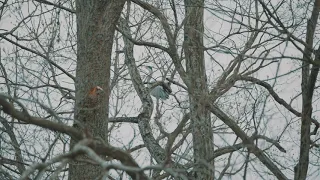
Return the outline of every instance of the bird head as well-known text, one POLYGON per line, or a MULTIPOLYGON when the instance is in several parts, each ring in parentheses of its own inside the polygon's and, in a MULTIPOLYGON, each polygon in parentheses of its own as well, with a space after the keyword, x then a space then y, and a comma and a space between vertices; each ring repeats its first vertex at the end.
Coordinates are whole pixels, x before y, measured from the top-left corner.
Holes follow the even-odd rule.
POLYGON ((105 91, 99 86, 94 86, 96 87, 91 88, 89 92, 89 95, 94 96, 96 96, 105 91))
POLYGON ((95 107, 101 103, 103 99, 101 98, 103 98, 102 93, 105 91, 99 86, 94 86, 96 87, 91 88, 89 92, 86 97, 85 102, 85 106, 88 107, 95 107))

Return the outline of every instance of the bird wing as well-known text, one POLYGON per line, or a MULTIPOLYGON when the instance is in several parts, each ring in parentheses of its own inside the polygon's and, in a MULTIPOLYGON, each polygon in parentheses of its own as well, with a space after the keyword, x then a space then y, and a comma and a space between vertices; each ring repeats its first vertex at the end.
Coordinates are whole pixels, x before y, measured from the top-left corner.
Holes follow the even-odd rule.
POLYGON ((165 100, 169 98, 169 93, 168 93, 164 90, 162 86, 157 86, 151 90, 150 94, 155 97, 158 98, 163 99, 165 100))

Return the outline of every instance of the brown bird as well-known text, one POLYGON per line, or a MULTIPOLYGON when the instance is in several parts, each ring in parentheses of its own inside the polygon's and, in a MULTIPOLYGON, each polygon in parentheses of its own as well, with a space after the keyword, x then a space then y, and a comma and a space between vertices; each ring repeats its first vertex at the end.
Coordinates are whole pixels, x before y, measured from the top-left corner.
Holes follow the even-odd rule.
POLYGON ((79 101, 80 105, 76 111, 81 111, 77 113, 75 113, 75 121, 73 125, 73 127, 80 129, 83 133, 84 137, 88 138, 92 137, 92 132, 90 131, 92 124, 91 125, 93 116, 97 113, 96 111, 100 106, 101 102, 103 101, 102 96, 104 91, 100 86, 96 86, 92 88, 91 88, 84 98, 79 101), (81 121, 77 121, 80 120, 81 118, 81 121))
POLYGON ((92 88, 91 88, 87 96, 89 98, 86 101, 87 107, 96 107, 98 105, 100 97, 101 97, 101 93, 105 92, 104 91, 100 86, 96 86, 92 88))

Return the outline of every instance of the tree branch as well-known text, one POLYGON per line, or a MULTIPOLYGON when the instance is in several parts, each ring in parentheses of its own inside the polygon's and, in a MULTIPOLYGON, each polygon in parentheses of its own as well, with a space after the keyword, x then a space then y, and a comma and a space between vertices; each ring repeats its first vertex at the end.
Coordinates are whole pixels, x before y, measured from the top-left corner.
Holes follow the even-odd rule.
MULTIPOLYGON (((298 117, 302 117, 302 113, 299 112, 293 108, 292 108, 290 104, 289 104, 284 100, 280 97, 278 95, 273 89, 271 85, 266 82, 260 80, 256 78, 247 76, 239 76, 235 77, 239 80, 242 80, 251 82, 259 85, 265 88, 270 94, 274 99, 277 102, 283 106, 292 113, 298 117)), ((318 128, 319 130, 320 124, 316 119, 311 118, 312 123, 316 124, 315 125, 315 127, 312 133, 310 134, 315 135, 316 135, 318 128)))
POLYGON ((258 159, 280 180, 288 180, 288 179, 281 171, 264 153, 264 152, 255 145, 252 138, 251 138, 239 127, 235 121, 234 121, 226 114, 216 106, 214 105, 209 104, 210 110, 213 114, 214 114, 228 126, 233 130, 233 131, 243 142, 258 159))
MULTIPOLYGON (((56 131, 67 134, 74 138, 79 140, 83 138, 83 134, 75 128, 62 124, 49 121, 38 117, 28 116, 24 113, 17 110, 6 100, 6 96, 0 95, 0 104, 2 107, 3 112, 15 118, 24 122, 42 127, 54 131, 56 131)), ((94 150, 96 154, 102 155, 109 156, 120 161, 125 165, 135 167, 139 167, 132 157, 127 152, 117 148, 101 143, 101 141, 93 140, 87 140, 89 139, 81 141, 86 145, 94 150)), ((128 175, 136 177, 136 173, 132 174, 128 171, 128 175)), ((141 173, 139 177, 145 177, 141 173)), ((53 162, 58 159, 52 159, 53 162)), ((73 153, 71 151, 69 155, 73 153)))
POLYGON ((71 13, 75 13, 75 10, 70 9, 59 4, 57 4, 50 2, 46 0, 34 0, 40 3, 50 5, 60 9, 65 10, 71 13))

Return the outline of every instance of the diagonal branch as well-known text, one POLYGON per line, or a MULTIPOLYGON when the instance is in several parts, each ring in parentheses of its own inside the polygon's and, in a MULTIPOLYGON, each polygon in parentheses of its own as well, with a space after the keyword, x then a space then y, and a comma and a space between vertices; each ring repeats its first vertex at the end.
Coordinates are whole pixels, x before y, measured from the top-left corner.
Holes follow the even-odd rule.
POLYGON ((156 43, 144 41, 140 41, 136 40, 135 39, 130 36, 132 35, 127 34, 122 30, 120 29, 122 28, 116 28, 117 30, 118 31, 126 38, 130 40, 133 44, 140 46, 144 46, 153 47, 161 50, 168 53, 169 51, 169 49, 156 43))
MULTIPOLYGON (((133 43, 129 39, 124 36, 125 49, 125 53, 126 57, 125 62, 129 70, 130 76, 131 76, 133 85, 143 105, 143 109, 142 113, 138 117, 138 123, 139 129, 141 133, 142 138, 146 147, 154 159, 160 164, 164 163, 166 159, 166 154, 165 150, 161 147, 154 137, 152 131, 150 124, 150 120, 153 110, 154 105, 148 90, 143 84, 135 63, 135 59, 133 55, 133 43)), ((122 31, 128 35, 130 34, 130 30, 127 23, 125 19, 120 19, 120 27, 122 31)), ((174 168, 178 168, 184 170, 183 166, 177 163, 169 162, 174 164, 174 168)))
POLYGON ((234 133, 238 136, 254 155, 280 180, 288 180, 288 179, 274 163, 266 156, 264 152, 255 145, 252 138, 251 138, 239 127, 237 123, 233 120, 226 114, 216 106, 214 105, 209 104, 210 111, 214 114, 228 126, 232 129, 234 133))
POLYGON ((55 67, 61 71, 69 77, 74 81, 75 81, 75 77, 64 69, 64 68, 60 66, 56 63, 50 59, 46 56, 42 54, 41 53, 29 48, 18 43, 12 40, 1 34, 0 33, 0 37, 13 44, 16 46, 20 47, 20 48, 30 52, 39 56, 46 60, 55 67))
POLYGON ((16 119, 17 119, 29 124, 33 124, 53 131, 57 131, 66 134, 77 139, 82 139, 82 134, 76 129, 72 127, 63 124, 50 121, 42 118, 31 116, 26 112, 22 112, 15 109, 13 105, 9 103, 6 99, 7 97, 0 94, 0 104, 2 107, 2 111, 16 119))
MULTIPOLYGON (((30 116, 23 112, 16 110, 13 105, 12 105, 6 100, 6 96, 0 95, 0 106, 2 106, 2 111, 16 119, 20 120, 24 122, 42 127, 53 131, 57 131, 68 135, 78 140, 83 139, 83 134, 75 128, 59 123, 53 122, 42 118, 30 116)), ((139 167, 138 165, 128 152, 112 146, 105 144, 99 140, 88 139, 83 141, 86 145, 94 150, 94 152, 100 155, 109 156, 120 161, 125 165, 133 167, 139 167)), ((127 172, 131 177, 136 177, 136 173, 127 172)), ((144 176, 141 171, 140 177, 144 177, 144 176)), ((132 178, 135 179, 137 178, 132 178)))
POLYGON ((34 0, 40 3, 50 5, 60 9, 65 10, 71 13, 76 13, 75 10, 70 9, 61 5, 60 3, 58 4, 53 3, 46 0, 34 0))
MULTIPOLYGON (((251 82, 259 85, 265 88, 275 100, 276 101, 283 106, 292 113, 298 117, 302 117, 302 113, 301 113, 296 110, 289 104, 284 100, 280 97, 278 95, 273 89, 271 85, 266 82, 260 80, 256 78, 248 76, 238 76, 236 77, 238 80, 242 80, 251 82)), ((314 135, 316 134, 318 129, 319 129, 320 125, 320 123, 316 120, 313 118, 311 118, 312 123, 316 124, 315 125, 315 127, 312 133, 310 134, 314 135)))
POLYGON ((238 80, 242 80, 251 82, 255 84, 257 84, 265 88, 270 94, 278 103, 282 105, 291 112, 295 115, 299 117, 301 117, 301 113, 292 108, 287 102, 280 97, 278 95, 273 89, 271 85, 266 82, 260 80, 256 78, 248 76, 238 76, 236 77, 238 80))
POLYGON ((149 3, 138 0, 132 0, 132 1, 144 9, 150 12, 151 13, 160 20, 160 22, 166 35, 166 36, 169 46, 168 50, 169 49, 168 53, 170 57, 171 57, 176 69, 181 77, 185 84, 189 85, 189 80, 187 75, 182 65, 179 57, 178 52, 175 41, 175 38, 172 32, 171 31, 171 27, 167 19, 163 13, 157 8, 150 4, 149 3))

